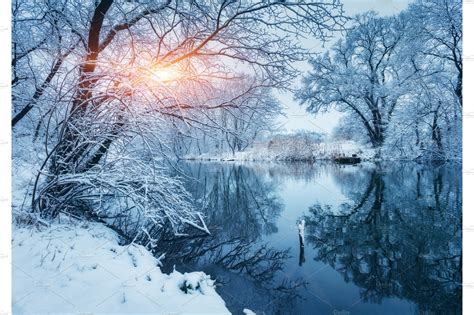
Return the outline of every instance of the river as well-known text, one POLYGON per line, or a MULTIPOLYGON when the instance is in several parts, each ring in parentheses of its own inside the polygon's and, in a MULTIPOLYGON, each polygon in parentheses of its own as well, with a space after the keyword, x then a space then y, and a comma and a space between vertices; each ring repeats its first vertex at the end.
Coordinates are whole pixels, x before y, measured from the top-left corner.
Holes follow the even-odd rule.
POLYGON ((259 314, 333 314, 337 315, 370 314, 461 314, 462 232, 461 216, 462 212, 461 166, 456 164, 435 165, 410 162, 370 163, 346 166, 326 162, 308 163, 291 163, 187 162, 180 165, 185 184, 197 207, 204 213, 212 235, 207 237, 196 236, 182 237, 159 245, 166 254, 164 270, 175 268, 182 272, 202 270, 216 279, 217 290, 233 314, 243 314, 243 309, 248 308, 259 314), (304 247, 300 243, 297 224, 305 220, 304 247))

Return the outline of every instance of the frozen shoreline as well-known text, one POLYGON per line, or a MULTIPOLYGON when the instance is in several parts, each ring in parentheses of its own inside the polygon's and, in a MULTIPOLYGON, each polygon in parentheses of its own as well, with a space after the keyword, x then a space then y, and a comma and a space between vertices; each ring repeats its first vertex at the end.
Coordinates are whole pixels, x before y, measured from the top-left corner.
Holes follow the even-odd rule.
POLYGON ((161 273, 159 260, 142 246, 134 244, 123 246, 119 246, 117 234, 98 223, 82 223, 77 225, 65 224, 55 224, 41 230, 14 226, 12 235, 13 271, 13 313, 18 314, 79 314, 123 313, 138 314, 142 313, 165 314, 230 314, 223 300, 215 291, 214 281, 207 275, 201 272, 182 273, 175 271, 170 274, 161 273))

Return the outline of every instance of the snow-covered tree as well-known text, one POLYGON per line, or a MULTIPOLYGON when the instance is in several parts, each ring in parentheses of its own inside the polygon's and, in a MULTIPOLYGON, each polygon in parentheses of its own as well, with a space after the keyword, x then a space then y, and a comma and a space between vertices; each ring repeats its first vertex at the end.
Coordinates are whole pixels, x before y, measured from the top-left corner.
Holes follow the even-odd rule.
POLYGON ((459 102, 459 106, 462 106, 462 77, 463 71, 462 60, 462 1, 458 0, 431 0, 423 1, 419 0, 409 6, 407 13, 412 19, 411 30, 418 44, 422 54, 426 56, 444 63, 448 71, 452 71, 452 75, 450 85, 459 102))
POLYGON ((430 1, 416 1, 398 15, 387 17, 379 17, 372 12, 356 16, 348 33, 326 53, 315 57, 310 61, 313 69, 304 79, 303 86, 296 97, 312 113, 323 112, 333 108, 348 115, 339 127, 338 132, 362 141, 369 140, 374 148, 385 148, 381 153, 393 157, 438 159, 459 158, 461 143, 462 71, 462 60, 461 56, 462 34, 461 1, 434 0, 430 1))
POLYGON ((434 1, 416 1, 401 15, 408 20, 409 32, 405 41, 406 54, 411 54, 411 60, 420 75, 411 87, 411 92, 407 102, 398 109, 390 129, 387 149, 395 151, 399 155, 412 158, 441 159, 459 159, 461 155, 462 73, 462 30, 461 1, 449 1, 438 0, 434 1))
POLYGON ((269 86, 257 84, 254 80, 244 79, 238 82, 224 82, 216 93, 218 98, 233 106, 228 106, 205 112, 196 112, 196 119, 202 124, 198 127, 176 120, 177 131, 172 131, 170 136, 173 146, 174 153, 179 157, 189 154, 199 154, 211 152, 225 152, 230 151, 234 154, 250 147, 256 139, 273 130, 276 117, 281 114, 281 106, 271 94, 271 90, 269 86))
POLYGON ((407 58, 399 54, 403 47, 403 37, 406 30, 406 21, 392 17, 387 18, 377 17, 375 13, 371 12, 356 16, 353 27, 347 31, 347 35, 333 46, 329 52, 314 58, 310 61, 313 69, 304 79, 304 85, 297 95, 300 102, 307 105, 307 110, 314 113, 323 112, 335 107, 338 111, 347 112, 356 117, 363 125, 373 147, 378 148, 382 146, 386 136, 386 129, 396 108, 404 95, 408 93, 407 85, 414 77, 415 71, 407 58))
POLYGON ((14 134, 34 130, 45 149, 44 158, 34 185, 32 200, 33 210, 45 217, 55 217, 60 211, 74 216, 91 215, 110 222, 125 217, 120 224, 124 229, 150 234, 149 225, 169 220, 176 230, 185 223, 207 231, 199 215, 190 212, 178 179, 170 177, 160 169, 158 159, 168 152, 170 143, 167 137, 179 122, 200 131, 215 127, 225 131, 230 145, 238 149, 239 141, 229 136, 256 125, 247 124, 258 111, 243 109, 247 107, 258 107, 263 103, 275 105, 261 87, 285 89, 297 71, 291 64, 305 58, 307 52, 298 45, 299 34, 310 34, 320 39, 326 39, 329 31, 338 29, 344 21, 339 0, 297 2, 232 0, 216 1, 139 1, 103 0, 86 3, 76 0, 38 0, 32 1, 16 0, 13 6, 13 67, 14 95, 13 118, 14 134), (223 82, 234 83, 241 82, 248 77, 240 96, 233 93, 222 94, 223 82), (223 114, 236 117, 222 119, 223 114), (257 89, 262 97, 257 100, 257 89))

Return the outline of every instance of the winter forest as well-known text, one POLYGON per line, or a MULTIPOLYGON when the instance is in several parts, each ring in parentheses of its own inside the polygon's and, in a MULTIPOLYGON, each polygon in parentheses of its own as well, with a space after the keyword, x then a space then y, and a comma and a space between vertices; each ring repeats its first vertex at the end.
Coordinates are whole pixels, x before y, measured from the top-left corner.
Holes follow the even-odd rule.
POLYGON ((463 80, 462 0, 406 0, 406 5, 383 14, 374 9, 352 14, 349 0, 13 0, 11 4, 12 28, 11 76, 12 94, 12 180, 13 314, 81 313, 188 314, 461 314, 461 183, 463 80), (289 127, 283 123, 294 115, 288 102, 304 110, 307 121, 327 118, 330 129, 289 127))

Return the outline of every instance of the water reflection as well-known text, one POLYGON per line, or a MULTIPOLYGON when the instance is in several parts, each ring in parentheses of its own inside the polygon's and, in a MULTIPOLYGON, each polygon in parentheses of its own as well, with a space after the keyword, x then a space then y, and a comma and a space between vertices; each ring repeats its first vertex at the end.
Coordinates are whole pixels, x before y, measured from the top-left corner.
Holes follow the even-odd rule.
POLYGON ((367 164, 347 167, 331 164, 279 164, 185 163, 179 167, 185 175, 187 188, 206 217, 212 236, 193 235, 176 238, 169 235, 162 238, 158 247, 161 253, 166 252, 165 269, 174 267, 182 271, 203 270, 218 280, 218 290, 233 313, 241 313, 244 307, 264 314, 330 314, 342 310, 351 314, 400 314, 411 313, 434 314, 455 314, 461 312, 461 167, 420 165, 413 163, 395 163, 384 165, 367 164), (305 244, 300 241, 296 224, 301 218, 306 221, 305 244), (315 187, 314 193, 301 194, 295 187, 315 187))
POLYGON ((345 280, 352 282, 361 288, 361 297, 365 302, 380 303, 385 297, 396 297, 413 301, 417 304, 419 313, 451 314, 461 312, 461 181, 459 168, 437 167, 433 169, 421 166, 399 165, 395 167, 377 167, 344 174, 336 177, 346 195, 351 197, 352 202, 340 205, 337 209, 317 203, 310 210, 310 215, 306 216, 308 228, 308 241, 313 245, 317 252, 315 259, 327 263, 343 275, 345 280))
POLYGON ((191 165, 183 166, 185 173, 193 179, 187 182, 186 188, 191 192, 195 199, 195 203, 200 205, 207 216, 210 225, 229 236, 237 236, 248 239, 257 238, 262 234, 268 234, 278 232, 275 222, 283 209, 283 205, 276 192, 276 184, 258 175, 255 170, 239 165, 199 164, 198 168, 191 165))
POLYGON ((250 305, 255 305, 255 301, 259 301, 260 306, 275 313, 288 308, 298 296, 297 289, 305 286, 304 279, 289 279, 285 278, 275 279, 275 275, 283 270, 285 261, 291 258, 288 248, 276 248, 261 240, 263 236, 278 232, 276 222, 283 210, 283 205, 276 191, 277 183, 255 169, 233 164, 226 165, 214 164, 184 164, 179 167, 187 175, 186 187, 205 216, 212 235, 208 237, 196 236, 177 238, 162 239, 158 247, 161 252, 165 251, 169 268, 172 264, 184 269, 197 270, 204 270, 216 277, 220 286, 218 292, 224 295, 230 309, 237 312, 250 305))

